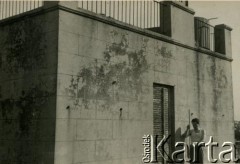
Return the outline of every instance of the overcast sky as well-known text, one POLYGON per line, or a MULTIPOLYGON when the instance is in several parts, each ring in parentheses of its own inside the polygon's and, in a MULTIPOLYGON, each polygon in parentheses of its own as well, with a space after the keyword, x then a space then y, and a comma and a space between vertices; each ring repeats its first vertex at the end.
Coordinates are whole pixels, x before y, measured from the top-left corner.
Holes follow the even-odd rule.
POLYGON ((196 13, 195 16, 199 16, 204 17, 209 19, 210 18, 218 17, 218 19, 215 19, 211 20, 211 24, 215 25, 224 23, 224 24, 228 25, 233 28, 232 35, 232 49, 233 55, 232 53, 233 59, 232 65, 233 79, 233 86, 234 104, 235 120, 239 120, 240 122, 240 78, 239 74, 240 66, 240 16, 240 2, 238 1, 190 1, 189 3, 189 7, 195 10, 196 13))

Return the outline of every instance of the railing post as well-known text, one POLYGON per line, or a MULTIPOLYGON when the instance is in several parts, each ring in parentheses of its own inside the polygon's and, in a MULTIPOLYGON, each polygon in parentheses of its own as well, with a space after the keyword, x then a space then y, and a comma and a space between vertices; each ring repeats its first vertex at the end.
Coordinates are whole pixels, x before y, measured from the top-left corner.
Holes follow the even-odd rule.
POLYGON ((224 24, 219 24, 221 25, 216 25, 214 30, 215 32, 215 51, 222 54, 225 54, 226 56, 231 58, 232 57, 231 40, 231 34, 232 28, 224 24))
POLYGON ((183 3, 174 1, 165 1, 161 2, 161 10, 160 19, 161 23, 160 25, 161 33, 168 36, 172 37, 172 38, 190 46, 194 46, 194 16, 195 12, 191 9, 185 6, 183 3))
POLYGON ((52 6, 57 6, 59 3, 59 1, 43 1, 43 7, 45 8, 54 7, 52 6))
POLYGON ((55 6, 61 6, 76 10, 78 9, 78 1, 73 1, 67 0, 69 1, 64 1, 58 0, 60 1, 44 1, 44 8, 47 8, 55 6))

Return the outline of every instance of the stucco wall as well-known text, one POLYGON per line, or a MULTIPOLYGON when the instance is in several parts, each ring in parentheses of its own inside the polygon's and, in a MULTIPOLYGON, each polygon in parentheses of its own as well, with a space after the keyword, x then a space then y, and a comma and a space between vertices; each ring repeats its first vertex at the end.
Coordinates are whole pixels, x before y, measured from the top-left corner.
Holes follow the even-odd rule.
POLYGON ((52 164, 54 160, 55 121, 56 97, 56 82, 57 60, 57 38, 58 12, 42 13, 39 15, 17 18, 17 17, 4 21, 0 21, 0 97, 0 163, 5 164, 52 164))
POLYGON ((90 163, 107 163, 111 164, 118 163, 140 164, 143 151, 142 140, 143 134, 153 134, 153 83, 164 84, 174 86, 175 98, 175 117, 176 140, 180 140, 179 135, 184 132, 188 123, 188 112, 190 108, 192 118, 199 117, 202 127, 206 130, 207 136, 213 136, 215 141, 233 141, 233 102, 232 89, 231 62, 158 40, 148 37, 88 18, 63 11, 60 11, 58 68, 57 99, 55 164, 90 163))

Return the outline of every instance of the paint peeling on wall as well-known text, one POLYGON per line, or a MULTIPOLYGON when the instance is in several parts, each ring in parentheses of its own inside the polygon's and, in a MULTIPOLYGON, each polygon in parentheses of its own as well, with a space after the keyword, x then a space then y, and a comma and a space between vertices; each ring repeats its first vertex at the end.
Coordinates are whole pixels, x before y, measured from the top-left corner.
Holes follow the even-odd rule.
MULTIPOLYGON (((92 65, 94 66, 89 66, 82 68, 79 72, 77 77, 72 77, 69 87, 65 89, 68 94, 75 97, 76 99, 82 98, 84 102, 87 107, 88 99, 103 99, 109 101, 113 100, 117 102, 120 98, 120 92, 134 92, 136 97, 143 91, 143 79, 142 74, 148 71, 149 66, 146 59, 146 48, 147 40, 144 40, 142 45, 139 50, 133 50, 129 48, 129 43, 126 34, 118 34, 115 30, 113 37, 121 37, 119 42, 115 41, 112 43, 106 45, 106 49, 102 53, 104 61, 96 59, 92 65)), ((79 102, 77 99, 76 102, 76 106, 79 102)))
POLYGON ((162 47, 158 47, 157 50, 156 54, 154 55, 158 56, 161 56, 167 58, 172 58, 173 56, 171 50, 167 50, 167 48, 163 46, 162 47))
POLYGON ((157 47, 155 55, 156 57, 156 64, 158 68, 159 66, 159 70, 164 71, 169 71, 171 63, 171 59, 173 56, 171 50, 167 50, 167 48, 163 46, 159 47, 157 47))

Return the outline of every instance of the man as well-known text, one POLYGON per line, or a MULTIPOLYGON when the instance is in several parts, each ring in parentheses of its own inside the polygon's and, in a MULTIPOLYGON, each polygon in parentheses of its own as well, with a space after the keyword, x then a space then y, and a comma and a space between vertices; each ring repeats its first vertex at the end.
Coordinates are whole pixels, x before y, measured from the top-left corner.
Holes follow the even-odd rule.
POLYGON ((194 128, 190 130, 190 125, 188 125, 186 130, 184 134, 181 136, 185 137, 183 138, 190 137, 190 156, 191 164, 195 163, 202 164, 203 162, 203 151, 201 147, 197 145, 199 144, 198 143, 202 142, 204 139, 205 134, 204 130, 200 128, 200 123, 198 118, 193 118, 191 122, 193 127, 194 128), (196 146, 192 145, 195 143, 196 146))

